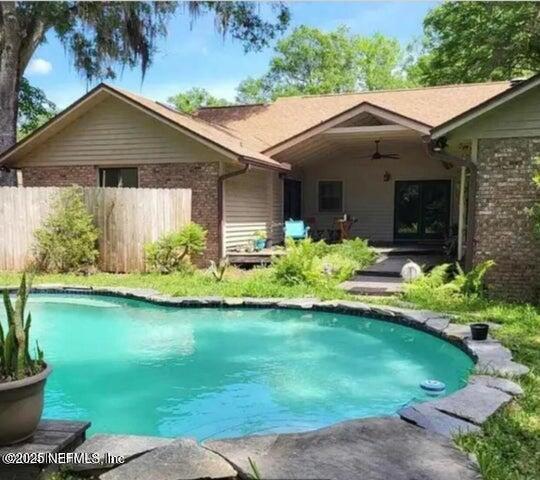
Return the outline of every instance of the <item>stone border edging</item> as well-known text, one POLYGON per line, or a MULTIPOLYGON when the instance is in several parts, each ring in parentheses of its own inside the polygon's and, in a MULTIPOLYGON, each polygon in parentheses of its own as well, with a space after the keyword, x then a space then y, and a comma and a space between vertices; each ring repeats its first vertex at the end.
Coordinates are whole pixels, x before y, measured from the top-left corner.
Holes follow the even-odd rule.
MULTIPOLYGON (((452 317, 437 312, 366 304, 361 302, 340 300, 322 301, 314 298, 285 299, 281 298, 233 297, 175 297, 159 294, 156 290, 127 288, 72 286, 43 284, 32 288, 32 292, 47 293, 87 294, 119 297, 143 301, 159 305, 175 307, 283 308, 332 312, 360 316, 366 316, 411 327, 436 336, 453 344, 469 355, 475 363, 474 373, 465 387, 445 397, 403 408, 396 413, 404 420, 427 430, 450 438, 457 434, 478 431, 481 425, 501 407, 511 401, 512 397, 523 393, 520 386, 505 377, 518 377, 528 373, 528 367, 513 361, 511 351, 492 338, 485 341, 472 341, 468 325, 452 323, 452 317)), ((12 287, 7 288, 11 291, 17 291, 12 287)))

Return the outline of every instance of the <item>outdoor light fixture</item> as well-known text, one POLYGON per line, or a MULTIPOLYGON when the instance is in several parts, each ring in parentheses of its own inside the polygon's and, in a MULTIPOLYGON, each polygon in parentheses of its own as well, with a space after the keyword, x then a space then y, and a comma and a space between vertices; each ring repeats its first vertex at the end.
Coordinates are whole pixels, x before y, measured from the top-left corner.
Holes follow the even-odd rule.
POLYGON ((390 172, 386 171, 385 172, 383 176, 383 181, 386 182, 390 181, 391 177, 391 176, 390 172))

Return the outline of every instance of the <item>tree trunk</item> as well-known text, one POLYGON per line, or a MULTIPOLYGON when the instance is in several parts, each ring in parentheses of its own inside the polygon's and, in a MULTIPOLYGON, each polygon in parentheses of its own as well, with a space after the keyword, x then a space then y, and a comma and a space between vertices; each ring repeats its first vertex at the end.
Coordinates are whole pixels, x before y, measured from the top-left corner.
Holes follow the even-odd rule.
POLYGON ((16 128, 18 108, 18 97, 20 81, 20 67, 21 39, 16 11, 16 5, 12 2, 0 3, 0 122, 0 153, 12 146, 16 141, 16 128))

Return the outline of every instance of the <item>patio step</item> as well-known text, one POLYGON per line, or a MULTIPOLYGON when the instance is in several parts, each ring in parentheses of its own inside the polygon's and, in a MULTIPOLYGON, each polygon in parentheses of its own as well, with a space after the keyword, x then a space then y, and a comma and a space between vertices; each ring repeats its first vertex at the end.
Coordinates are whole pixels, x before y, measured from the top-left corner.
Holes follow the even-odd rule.
POLYGON ((354 295, 375 295, 379 296, 392 295, 401 292, 403 280, 400 278, 374 276, 359 275, 343 283, 339 286, 347 292, 354 295))
POLYGON ((359 273, 359 276, 377 277, 396 278, 400 278, 401 271, 404 265, 410 260, 416 263, 425 269, 429 269, 436 265, 444 262, 445 260, 444 256, 440 254, 416 253, 417 254, 406 255, 395 255, 381 254, 376 262, 365 270, 359 273))

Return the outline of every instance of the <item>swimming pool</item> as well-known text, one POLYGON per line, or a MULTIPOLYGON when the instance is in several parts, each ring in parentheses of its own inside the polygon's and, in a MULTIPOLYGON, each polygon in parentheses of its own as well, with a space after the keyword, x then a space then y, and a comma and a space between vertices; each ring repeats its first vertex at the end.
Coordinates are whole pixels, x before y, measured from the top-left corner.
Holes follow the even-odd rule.
POLYGON ((33 338, 38 340, 54 370, 47 383, 44 418, 92 420, 92 432, 171 436, 192 436, 200 440, 260 433, 300 431, 317 428, 347 419, 395 414, 404 404, 429 399, 418 386, 425 379, 438 379, 447 385, 446 394, 463 387, 473 364, 469 356, 453 345, 431 335, 405 326, 374 319, 327 312, 286 309, 212 308, 174 308, 121 298, 87 295, 33 294, 27 306, 33 317, 33 338))

